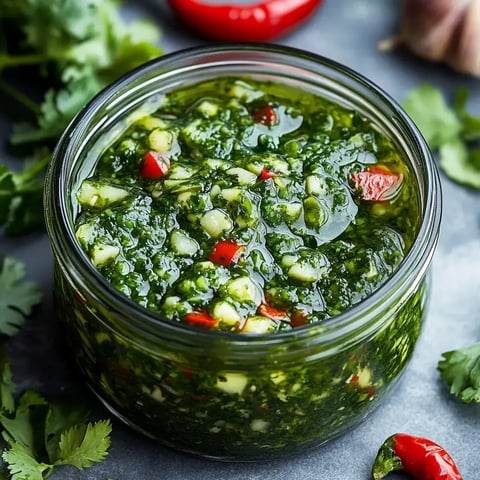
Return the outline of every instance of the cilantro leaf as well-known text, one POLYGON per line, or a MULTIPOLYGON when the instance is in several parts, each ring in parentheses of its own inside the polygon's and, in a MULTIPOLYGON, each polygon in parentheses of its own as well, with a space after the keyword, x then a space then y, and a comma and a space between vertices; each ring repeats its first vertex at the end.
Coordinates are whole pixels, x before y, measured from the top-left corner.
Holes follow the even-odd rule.
POLYGON ((450 387, 450 392, 465 403, 476 402, 480 403, 480 343, 467 347, 443 353, 443 359, 438 362, 438 369, 440 372, 441 378, 445 380, 450 387))
POLYGON ((55 464, 69 464, 81 469, 89 467, 95 462, 103 461, 107 453, 110 443, 111 424, 109 420, 102 420, 92 424, 75 426, 65 431, 61 436, 60 442, 59 459, 55 464))
POLYGON ((416 123, 432 150, 438 153, 440 167, 449 178, 456 182, 473 188, 480 189, 480 150, 472 143, 480 140, 480 117, 476 117, 467 112, 466 106, 468 99, 468 90, 460 88, 457 90, 455 99, 452 108, 448 105, 441 91, 431 85, 425 84, 410 91, 403 105, 405 109, 416 123))
POLYGON ((421 131, 430 147, 434 150, 446 143, 451 141, 457 138, 461 130, 462 126, 461 122, 453 110, 447 104, 441 91, 433 86, 427 84, 423 84, 409 92, 403 104, 404 109, 410 115, 421 131))
POLYGON ((467 141, 474 141, 480 139, 480 117, 476 117, 470 114, 466 109, 469 94, 466 88, 459 88, 456 93, 454 103, 455 112, 462 123, 462 137, 467 141))
POLYGON ((19 261, 7 256, 0 257, 0 334, 11 335, 17 332, 24 322, 26 316, 30 315, 34 306, 40 302, 42 296, 41 291, 38 286, 33 282, 23 281, 26 272, 25 265, 19 261))
POLYGON ((473 188, 480 189, 480 150, 471 148, 470 152, 464 142, 457 138, 442 145, 439 150, 439 164, 447 176, 451 179, 461 184, 469 186, 473 188))
POLYGON ((39 462, 32 457, 28 449, 20 443, 14 442, 9 449, 4 451, 2 455, 2 459, 7 465, 8 470, 10 471, 12 480, 43 480, 43 472, 50 471, 53 466, 39 462))
POLYGON ((81 424, 86 422, 88 418, 88 411, 84 406, 65 402, 50 402, 50 407, 45 420, 45 445, 50 463, 54 463, 59 459, 60 440, 62 433, 66 430, 76 425, 81 424))

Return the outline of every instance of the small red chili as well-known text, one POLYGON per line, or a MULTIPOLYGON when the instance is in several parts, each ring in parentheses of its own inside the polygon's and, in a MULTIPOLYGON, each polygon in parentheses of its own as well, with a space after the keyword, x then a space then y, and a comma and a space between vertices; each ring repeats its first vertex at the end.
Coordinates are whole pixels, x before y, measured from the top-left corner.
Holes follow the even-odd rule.
POLYGON ((390 199, 394 196, 403 180, 403 174, 390 171, 387 167, 378 165, 379 166, 373 166, 364 171, 352 173, 351 178, 355 184, 355 188, 360 191, 361 199, 371 201, 385 201, 390 199))
POLYGON ((265 181, 274 177, 278 175, 268 170, 267 168, 263 168, 259 176, 259 178, 261 181, 265 181))
POLYGON ((252 4, 217 4, 201 0, 169 0, 170 5, 183 22, 197 32, 210 39, 224 41, 241 41, 264 42, 283 35, 290 31, 307 19, 324 0, 265 0, 252 4))
POLYGON ((255 122, 260 123, 266 126, 270 126, 276 124, 278 121, 277 115, 275 109, 268 104, 256 109, 252 113, 252 118, 255 122))
POLYGON ((397 433, 386 440, 379 450, 372 469, 373 480, 381 480, 387 476, 391 471, 404 471, 418 480, 463 480, 463 479, 454 461, 444 448, 432 441, 428 439, 403 433, 397 433))
POLYGON ((163 177, 168 171, 170 167, 170 163, 169 159, 165 155, 155 151, 150 151, 145 154, 140 169, 140 173, 143 178, 152 179, 157 179, 163 177))
POLYGON ((258 313, 262 316, 269 318, 273 320, 286 320, 289 318, 288 317, 287 313, 279 309, 273 307, 263 302, 259 305, 258 309, 258 313))
POLYGON ((200 326, 207 328, 211 328, 215 326, 218 322, 218 321, 211 317, 207 312, 203 311, 193 311, 185 315, 185 320, 190 324, 200 326))
POLYGON ((228 266, 232 263, 238 260, 241 253, 245 247, 231 240, 223 240, 217 242, 214 247, 212 252, 208 258, 214 263, 219 265, 228 266))

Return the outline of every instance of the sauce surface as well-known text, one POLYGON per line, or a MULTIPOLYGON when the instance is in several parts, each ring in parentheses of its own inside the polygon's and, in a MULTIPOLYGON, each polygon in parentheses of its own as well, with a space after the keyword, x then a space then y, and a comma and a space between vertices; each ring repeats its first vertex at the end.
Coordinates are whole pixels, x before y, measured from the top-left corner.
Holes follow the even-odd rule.
POLYGON ((419 220, 417 181, 389 139, 361 115, 307 92, 269 82, 229 78, 222 78, 170 92, 156 112, 136 119, 100 157, 92 175, 83 181, 76 195, 80 209, 75 225, 77 238, 94 265, 113 286, 139 304, 167 318, 204 328, 243 333, 265 333, 286 330, 335 316, 366 298, 388 279, 397 268, 415 239, 419 220))

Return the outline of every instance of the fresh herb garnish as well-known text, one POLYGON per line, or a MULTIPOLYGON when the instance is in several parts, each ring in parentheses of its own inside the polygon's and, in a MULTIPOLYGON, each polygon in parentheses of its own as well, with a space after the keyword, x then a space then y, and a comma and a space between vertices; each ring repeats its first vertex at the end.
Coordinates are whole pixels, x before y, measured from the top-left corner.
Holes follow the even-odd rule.
POLYGON ((16 333, 23 324, 26 316, 30 315, 34 306, 40 302, 42 295, 41 291, 35 283, 23 280, 25 273, 25 265, 21 262, 11 257, 0 255, 0 334, 8 335, 10 336, 16 333))
POLYGON ((6 444, 2 457, 4 463, 11 476, 4 476, 13 480, 42 480, 48 477, 57 466, 64 465, 72 465, 79 469, 83 469, 105 459, 110 445, 111 424, 109 420, 101 420, 94 423, 88 423, 88 413, 84 406, 47 400, 34 390, 27 390, 14 401, 15 386, 12 381, 10 362, 4 351, 0 349, 1 395, 0 422, 2 429, 2 436, 6 444))
POLYGON ((428 144, 433 151, 438 153, 440 167, 447 176, 454 181, 473 188, 480 189, 480 150, 475 144, 480 138, 480 117, 476 117, 467 112, 468 93, 466 89, 461 88, 457 90, 453 105, 449 106, 442 92, 438 89, 428 84, 424 84, 410 91, 403 105, 405 109, 416 123, 424 136, 428 144))
POLYGON ((443 353, 443 359, 439 361, 438 366, 441 377, 447 382, 450 387, 450 392, 463 402, 468 403, 475 402, 480 403, 480 342, 467 347, 443 353))
POLYGON ((8 70, 10 80, 0 77, 0 90, 7 98, 23 105, 30 114, 28 120, 15 125, 9 141, 13 144, 26 146, 34 151, 41 145, 40 153, 33 155, 34 159, 22 173, 15 173, 0 163, 0 225, 5 225, 5 234, 20 235, 43 227, 43 208, 41 197, 43 182, 43 171, 51 152, 51 146, 59 137, 76 113, 100 90, 126 72, 162 53, 156 43, 159 37, 158 27, 145 20, 126 23, 121 16, 118 2, 114 0, 3 0, 0 15, 0 75, 8 70), (43 85, 43 100, 39 106, 19 86, 43 85), (22 81, 26 68, 29 82, 22 81))

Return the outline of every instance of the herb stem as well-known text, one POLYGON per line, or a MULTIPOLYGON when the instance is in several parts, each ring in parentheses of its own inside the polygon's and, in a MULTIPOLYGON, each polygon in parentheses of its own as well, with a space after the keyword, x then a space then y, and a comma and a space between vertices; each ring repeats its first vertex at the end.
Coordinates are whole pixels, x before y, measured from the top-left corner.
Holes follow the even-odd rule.
POLYGON ((34 65, 48 61, 49 59, 46 55, 42 54, 26 54, 24 55, 0 55, 0 70, 7 68, 22 66, 30 65, 34 65))
POLYGON ((37 116, 40 112, 40 108, 38 104, 33 101, 23 93, 19 90, 1 79, 0 80, 0 90, 3 90, 6 94, 11 96, 11 97, 34 113, 37 116))

